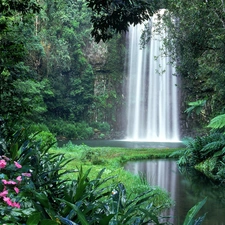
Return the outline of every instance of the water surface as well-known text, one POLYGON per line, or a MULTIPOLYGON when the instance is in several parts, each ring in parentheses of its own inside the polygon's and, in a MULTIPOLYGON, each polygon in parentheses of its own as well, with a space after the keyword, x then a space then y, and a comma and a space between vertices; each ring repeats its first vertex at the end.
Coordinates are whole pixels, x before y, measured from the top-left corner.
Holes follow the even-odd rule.
POLYGON ((216 186, 210 181, 203 176, 198 173, 194 173, 191 171, 187 171, 182 175, 178 169, 176 161, 172 160, 161 160, 152 160, 144 161, 130 162, 125 165, 125 169, 135 174, 139 174, 140 173, 144 174, 146 178, 150 185, 154 186, 158 186, 168 191, 172 199, 175 203, 175 206, 171 208, 167 214, 171 216, 170 222, 175 225, 179 225, 183 224, 185 216, 189 209, 193 206, 198 202, 202 200, 207 196, 207 202, 200 211, 200 215, 204 215, 204 213, 207 213, 205 220, 202 224, 205 225, 225 225, 225 194, 224 187, 216 186), (191 176, 189 176, 190 172, 191 172, 191 176))

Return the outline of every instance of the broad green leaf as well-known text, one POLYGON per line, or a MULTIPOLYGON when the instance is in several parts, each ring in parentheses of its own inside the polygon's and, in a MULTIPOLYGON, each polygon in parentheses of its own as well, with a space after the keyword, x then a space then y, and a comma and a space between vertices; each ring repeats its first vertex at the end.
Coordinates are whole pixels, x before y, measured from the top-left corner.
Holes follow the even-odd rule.
POLYGON ((13 144, 10 150, 11 150, 12 160, 15 160, 17 156, 18 150, 18 143, 14 143, 16 144, 13 144))
POLYGON ((89 225, 88 221, 85 219, 85 216, 79 209, 76 205, 64 200, 60 199, 57 200, 64 202, 73 209, 75 210, 78 216, 79 220, 80 221, 82 225, 89 225))
POLYGON ((203 206, 205 203, 207 199, 206 197, 205 199, 204 199, 191 208, 188 212, 185 218, 185 220, 183 224, 184 225, 194 225, 194 218, 199 211, 203 206))
POLYGON ((105 216, 99 221, 99 225, 105 225, 109 224, 110 220, 115 216, 114 214, 110 214, 106 216, 105 216))
POLYGON ((38 213, 35 213, 30 216, 27 221, 27 225, 38 225, 39 222, 41 217, 41 215, 38 211, 38 213))
POLYGON ((75 223, 68 219, 67 218, 59 217, 60 221, 64 222, 63 223, 63 224, 68 225, 77 225, 79 224, 75 223))
POLYGON ((57 222, 49 219, 44 219, 46 220, 42 220, 40 224, 41 225, 59 225, 57 222))

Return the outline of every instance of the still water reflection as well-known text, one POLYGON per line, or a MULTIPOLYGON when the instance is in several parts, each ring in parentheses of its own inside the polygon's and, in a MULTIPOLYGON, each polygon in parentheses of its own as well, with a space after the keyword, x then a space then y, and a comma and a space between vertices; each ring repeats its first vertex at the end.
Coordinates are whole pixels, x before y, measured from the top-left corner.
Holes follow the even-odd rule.
POLYGON ((168 191, 172 199, 175 203, 175 206, 171 208, 167 214, 171 216, 170 222, 175 225, 180 225, 183 223, 185 216, 190 208, 198 202, 202 200, 207 196, 207 202, 200 211, 200 215, 204 215, 204 213, 207 213, 203 225, 225 225, 225 191, 224 187, 218 186, 215 185, 204 177, 200 176, 195 170, 194 174, 192 170, 190 177, 190 171, 185 171, 184 173, 179 171, 175 160, 150 160, 146 161, 129 162, 125 165, 125 169, 135 174, 141 173, 146 176, 146 178, 150 185, 154 186, 158 186, 168 191))

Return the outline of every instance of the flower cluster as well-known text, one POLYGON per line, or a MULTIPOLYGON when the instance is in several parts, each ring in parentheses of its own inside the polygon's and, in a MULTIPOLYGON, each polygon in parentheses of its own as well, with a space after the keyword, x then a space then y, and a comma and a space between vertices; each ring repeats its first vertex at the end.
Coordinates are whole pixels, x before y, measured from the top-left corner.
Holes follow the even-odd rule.
MULTIPOLYGON (((1 177, 2 177, 6 178, 1 180, 3 186, 3 190, 0 193, 0 199, 9 206, 17 208, 20 208, 20 203, 13 201, 10 194, 12 191, 13 189, 14 194, 18 194, 20 192, 19 187, 24 176, 25 177, 30 177, 31 175, 31 173, 21 173, 21 175, 17 176, 14 180, 10 179, 3 173, 1 177)), ((5 156, 3 155, 4 156, 0 156, 0 172, 2 172, 2 170, 7 169, 7 166, 11 166, 11 160, 5 156)), ((22 167, 18 162, 14 161, 14 169, 20 170, 22 167)))

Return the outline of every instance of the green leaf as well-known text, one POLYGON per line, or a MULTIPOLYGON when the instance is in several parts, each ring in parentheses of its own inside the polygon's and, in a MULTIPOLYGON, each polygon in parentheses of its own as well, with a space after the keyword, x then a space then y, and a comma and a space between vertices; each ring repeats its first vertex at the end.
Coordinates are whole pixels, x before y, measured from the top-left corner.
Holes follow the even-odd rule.
POLYGON ((41 217, 41 215, 38 211, 38 213, 35 213, 30 216, 27 221, 27 225, 38 225, 39 222, 41 217))
POLYGON ((185 110, 186 114, 187 112, 189 116, 192 112, 194 112, 198 115, 200 114, 202 110, 206 103, 206 100, 200 100, 193 102, 189 102, 188 104, 190 107, 185 110))
POLYGON ((51 217, 49 218, 54 218, 56 214, 50 202, 49 201, 48 197, 43 193, 39 193, 35 192, 34 194, 36 195, 36 199, 40 202, 42 206, 45 210, 45 212, 51 217))
POLYGON ((225 125, 225 114, 224 114, 217 116, 212 119, 207 127, 214 129, 223 128, 225 125))
POLYGON ((109 221, 116 215, 112 214, 108 214, 110 215, 105 216, 99 221, 99 225, 104 225, 109 224, 109 221))
POLYGON ((80 221, 82 225, 89 225, 88 221, 86 220, 84 215, 79 209, 76 205, 64 200, 60 199, 57 200, 64 202, 73 209, 75 210, 78 216, 79 220, 80 221))
POLYGON ((35 192, 34 194, 35 194, 37 199, 43 206, 48 207, 49 207, 49 202, 47 196, 43 193, 39 193, 35 192))
POLYGON ((13 160, 15 160, 17 156, 18 150, 18 143, 16 143, 12 145, 10 151, 11 151, 12 159, 13 160))
POLYGON ((42 220, 40 224, 41 225, 59 225, 57 222, 49 219, 44 219, 46 220, 42 220))
POLYGON ((203 206, 205 203, 207 199, 206 197, 205 199, 204 199, 191 208, 188 212, 185 218, 185 220, 183 224, 184 225, 194 225, 194 218, 199 211, 203 206))
POLYGON ((59 220, 62 221, 63 224, 70 225, 77 225, 79 224, 75 223, 68 219, 67 218, 59 217, 59 220))

